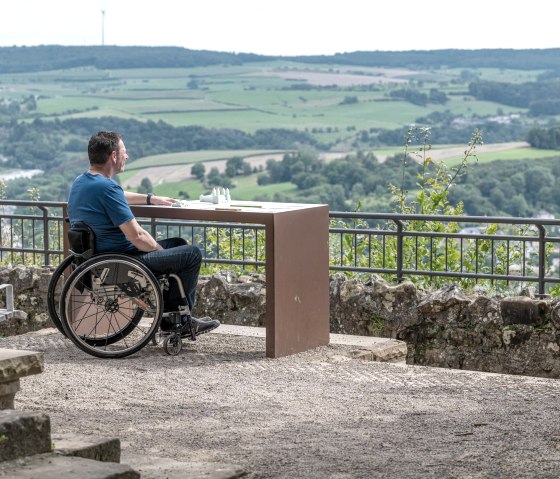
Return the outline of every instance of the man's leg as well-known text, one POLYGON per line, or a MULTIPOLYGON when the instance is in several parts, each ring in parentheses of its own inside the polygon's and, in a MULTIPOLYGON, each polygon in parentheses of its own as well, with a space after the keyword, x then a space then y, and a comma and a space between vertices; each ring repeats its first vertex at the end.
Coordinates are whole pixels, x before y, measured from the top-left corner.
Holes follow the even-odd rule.
MULTIPOLYGON (((191 320, 186 322, 186 317, 182 317, 183 326, 181 332, 181 337, 189 336, 193 333, 197 335, 206 333, 218 327, 221 322, 207 318, 196 318, 192 316, 202 255, 198 247, 189 245, 182 238, 170 238, 158 242, 165 249, 141 254, 137 257, 156 275, 175 273, 180 277, 186 295, 186 299, 191 312, 191 320)), ((175 281, 170 281, 170 294, 163 302, 168 304, 167 310, 176 310, 176 305, 184 305, 175 281)), ((165 327, 170 329, 172 325, 162 322, 162 329, 165 327)))
MULTIPOLYGON (((164 249, 146 253, 141 253, 137 258, 143 263, 156 275, 175 273, 180 277, 186 296, 188 305, 192 312, 194 305, 198 278, 202 257, 201 253, 198 247, 186 244, 186 241, 181 238, 171 238, 158 241, 164 249)), ((172 280, 170 283, 171 289, 169 296, 166 300, 172 305, 176 305, 180 304, 180 298, 178 289, 172 280)))

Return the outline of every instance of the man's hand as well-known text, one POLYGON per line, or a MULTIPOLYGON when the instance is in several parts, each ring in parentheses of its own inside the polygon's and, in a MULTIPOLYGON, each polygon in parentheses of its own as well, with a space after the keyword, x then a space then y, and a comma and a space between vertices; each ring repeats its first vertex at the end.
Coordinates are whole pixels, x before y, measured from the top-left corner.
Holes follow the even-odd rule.
MULTIPOLYGON (((147 205, 147 195, 142 193, 138 193, 126 191, 125 190, 124 194, 127 201, 129 205, 147 205)), ((151 194, 150 197, 150 204, 153 205, 167 206, 171 206, 179 201, 173 198, 168 197, 158 196, 151 194)))
POLYGON ((153 195, 151 198, 151 203, 152 205, 171 206, 174 204, 179 202, 179 200, 173 198, 153 195))

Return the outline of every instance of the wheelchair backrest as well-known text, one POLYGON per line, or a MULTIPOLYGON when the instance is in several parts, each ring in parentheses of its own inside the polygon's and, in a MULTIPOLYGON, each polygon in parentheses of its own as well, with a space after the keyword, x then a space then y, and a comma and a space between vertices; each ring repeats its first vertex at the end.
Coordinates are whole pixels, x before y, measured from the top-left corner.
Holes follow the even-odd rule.
POLYGON ((68 238, 70 246, 70 252, 74 255, 76 264, 78 264, 92 257, 95 252, 95 234, 90 226, 83 222, 75 222, 70 225, 68 233, 68 238))

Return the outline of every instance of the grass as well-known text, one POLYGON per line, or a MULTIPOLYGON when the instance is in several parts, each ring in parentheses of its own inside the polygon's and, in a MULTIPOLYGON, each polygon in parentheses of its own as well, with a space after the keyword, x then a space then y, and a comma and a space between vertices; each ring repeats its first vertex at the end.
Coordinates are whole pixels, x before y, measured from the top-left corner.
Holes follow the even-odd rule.
MULTIPOLYGON (((517 148, 509 150, 479 153, 477 155, 478 159, 478 163, 488 163, 499 160, 526 160, 530 161, 545 158, 556 157, 560 157, 560 151, 556 150, 545 150, 526 147, 528 148, 517 148)), ((461 162, 461 158, 451 158, 444 160, 447 166, 453 166, 461 162)))
POLYGON ((181 182, 165 183, 154 187, 154 194, 161 196, 165 196, 175 198, 179 198, 179 192, 183 191, 188 193, 190 200, 197 200, 201 194, 206 194, 207 192, 199 181, 194 179, 181 182))
MULTIPOLYGON (((298 188, 293 184, 288 182, 262 186, 257 185, 257 174, 247 176, 234 178, 235 187, 230 189, 233 200, 253 200, 258 198, 262 201, 273 201, 275 193, 279 192, 288 194, 295 191, 298 188)), ((207 194, 211 192, 211 188, 204 188, 202 184, 195 179, 181 182, 167 183, 154 187, 154 193, 158 195, 178 198, 180 191, 188 192, 190 200, 197 200, 201 194, 207 194)))
POLYGON ((187 164, 228 159, 238 156, 244 158, 254 156, 279 153, 284 150, 201 150, 199 151, 190 151, 149 156, 133 161, 127 164, 127 171, 133 172, 136 170, 154 166, 182 165, 187 164))
POLYGON ((257 185, 257 175, 251 175, 246 177, 239 177, 235 178, 236 188, 231 190, 232 199, 245 200, 252 200, 258 198, 263 201, 273 201, 275 193, 284 193, 289 194, 296 191, 297 187, 293 183, 287 182, 261 186, 257 185))
POLYGON ((560 151, 556 150, 545 150, 527 147, 529 148, 520 148, 498 152, 489 152, 479 155, 479 162, 486 163, 498 160, 536 160, 544 158, 548 158, 557 156, 560 157, 560 151))

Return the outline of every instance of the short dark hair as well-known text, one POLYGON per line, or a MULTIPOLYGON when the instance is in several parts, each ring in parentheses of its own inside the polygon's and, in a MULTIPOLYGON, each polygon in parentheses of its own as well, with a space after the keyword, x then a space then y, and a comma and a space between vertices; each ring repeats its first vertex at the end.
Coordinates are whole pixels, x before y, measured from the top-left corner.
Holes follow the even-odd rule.
POLYGON ((104 166, 112 152, 114 151, 118 152, 119 148, 119 143, 122 139, 122 135, 116 132, 104 131, 99 131, 90 138, 88 145, 88 157, 91 166, 104 166))

